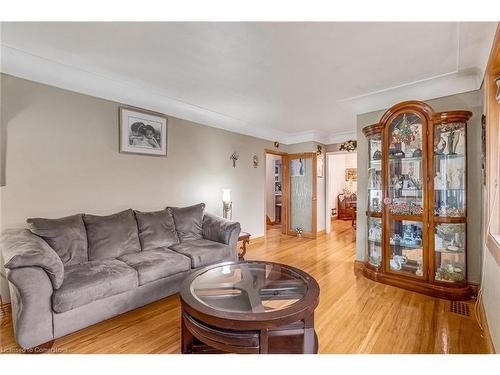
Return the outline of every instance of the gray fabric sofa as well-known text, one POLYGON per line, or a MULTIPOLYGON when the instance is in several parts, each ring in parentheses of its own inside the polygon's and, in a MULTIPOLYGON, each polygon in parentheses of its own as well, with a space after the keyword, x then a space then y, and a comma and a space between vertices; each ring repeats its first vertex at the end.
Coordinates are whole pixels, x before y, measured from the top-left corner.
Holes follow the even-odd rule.
POLYGON ((194 269, 218 262, 237 260, 237 241, 240 231, 240 225, 204 212, 205 204, 181 208, 169 207, 161 211, 147 213, 130 210, 107 216, 81 214, 59 219, 28 219, 29 229, 12 229, 4 231, 1 241, 1 248, 11 295, 13 323, 16 340, 22 348, 32 348, 85 327, 176 293, 182 280, 194 269))

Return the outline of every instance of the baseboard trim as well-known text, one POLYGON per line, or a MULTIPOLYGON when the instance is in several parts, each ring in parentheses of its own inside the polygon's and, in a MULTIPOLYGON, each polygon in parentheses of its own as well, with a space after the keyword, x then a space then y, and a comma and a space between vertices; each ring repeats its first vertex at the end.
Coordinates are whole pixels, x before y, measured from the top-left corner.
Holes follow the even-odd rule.
POLYGON ((250 241, 249 245, 262 243, 263 242, 265 241, 265 236, 259 236, 261 237, 256 237, 254 238, 250 237, 250 241))

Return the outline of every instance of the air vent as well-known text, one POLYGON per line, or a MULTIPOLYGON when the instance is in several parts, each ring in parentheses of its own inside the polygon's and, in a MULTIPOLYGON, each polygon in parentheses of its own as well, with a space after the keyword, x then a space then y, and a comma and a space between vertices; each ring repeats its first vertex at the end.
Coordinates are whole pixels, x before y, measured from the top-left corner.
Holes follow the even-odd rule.
POLYGON ((450 312, 460 315, 470 317, 470 312, 469 305, 463 302, 459 301, 451 301, 450 308, 450 312))

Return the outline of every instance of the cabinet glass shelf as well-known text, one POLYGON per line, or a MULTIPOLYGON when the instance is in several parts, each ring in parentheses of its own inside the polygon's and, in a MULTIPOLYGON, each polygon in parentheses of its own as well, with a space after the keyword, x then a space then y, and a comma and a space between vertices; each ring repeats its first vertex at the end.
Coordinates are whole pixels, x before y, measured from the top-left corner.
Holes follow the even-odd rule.
POLYGON ((420 162, 422 161, 422 157, 406 157, 402 158, 389 156, 389 161, 392 162, 396 161, 409 162, 420 162))

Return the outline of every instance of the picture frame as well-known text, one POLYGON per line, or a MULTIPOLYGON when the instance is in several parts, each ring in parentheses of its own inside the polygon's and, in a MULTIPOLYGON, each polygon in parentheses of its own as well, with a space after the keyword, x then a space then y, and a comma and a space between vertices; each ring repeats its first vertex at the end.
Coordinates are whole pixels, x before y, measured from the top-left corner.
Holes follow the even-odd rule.
POLYGON ((345 171, 345 181, 353 180, 351 181, 357 181, 357 168, 346 168, 345 171))
POLYGON ((122 153, 166 157, 168 144, 168 119, 166 115, 159 113, 132 107, 125 107, 119 107, 119 152, 122 153))
POLYGON ((317 157, 317 177, 319 178, 323 178, 324 164, 324 159, 323 155, 321 155, 317 157))

